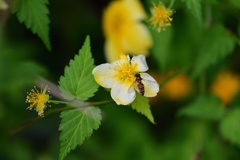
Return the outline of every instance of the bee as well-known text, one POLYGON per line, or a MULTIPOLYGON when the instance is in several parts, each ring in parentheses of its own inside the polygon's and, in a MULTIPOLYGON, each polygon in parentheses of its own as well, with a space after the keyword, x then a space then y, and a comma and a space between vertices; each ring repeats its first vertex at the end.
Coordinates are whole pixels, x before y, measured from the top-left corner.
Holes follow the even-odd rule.
POLYGON ((137 86, 141 95, 143 96, 145 92, 144 88, 144 84, 142 83, 142 79, 139 73, 136 73, 134 77, 135 77, 136 82, 138 83, 137 86))

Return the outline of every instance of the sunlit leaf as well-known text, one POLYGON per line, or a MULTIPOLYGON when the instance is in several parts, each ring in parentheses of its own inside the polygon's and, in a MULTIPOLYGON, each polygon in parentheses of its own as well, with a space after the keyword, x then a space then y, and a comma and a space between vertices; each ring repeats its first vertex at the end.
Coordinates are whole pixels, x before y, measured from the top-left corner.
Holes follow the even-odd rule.
POLYGON ((68 100, 72 100, 76 98, 83 100, 87 100, 88 98, 93 96, 96 91, 97 91, 99 86, 96 82, 92 74, 92 70, 94 69, 94 60, 92 56, 90 45, 90 39, 91 38, 87 37, 84 44, 79 52, 79 54, 74 57, 74 60, 70 60, 70 65, 65 67, 64 76, 61 76, 59 82, 63 97, 68 100))
POLYGON ((59 130, 61 130, 60 141, 61 141, 61 145, 59 158, 60 160, 64 159, 69 152, 77 147, 77 145, 81 145, 85 139, 90 137, 92 134, 93 130, 97 130, 100 126, 102 117, 101 116, 101 112, 99 108, 93 107, 85 107, 87 108, 79 109, 75 109, 62 112, 61 115, 62 120, 60 126, 59 125, 59 130))
POLYGON ((143 96, 138 93, 136 95, 135 101, 134 99, 133 103, 131 103, 131 107, 137 111, 137 112, 142 114, 146 116, 150 121, 150 122, 155 123, 154 120, 153 116, 151 112, 148 98, 143 96))
POLYGON ((48 0, 18 0, 20 1, 16 1, 16 3, 14 7, 13 8, 13 13, 17 13, 16 14, 20 22, 25 24, 25 25, 28 29, 30 28, 34 34, 37 34, 42 40, 46 46, 48 50, 51 50, 51 47, 49 37, 49 25, 50 21, 48 16, 49 12, 48 7, 47 9, 48 0))

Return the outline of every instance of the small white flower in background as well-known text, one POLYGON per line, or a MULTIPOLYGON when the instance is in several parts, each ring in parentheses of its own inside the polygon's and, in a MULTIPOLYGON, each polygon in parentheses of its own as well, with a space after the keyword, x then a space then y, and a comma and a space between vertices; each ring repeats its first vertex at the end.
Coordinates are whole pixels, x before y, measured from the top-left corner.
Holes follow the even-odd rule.
POLYGON ((111 91, 111 96, 116 103, 118 104, 127 105, 133 102, 136 96, 136 94, 135 90, 139 92, 140 93, 138 86, 139 83, 136 80, 135 76, 138 72, 139 73, 141 78, 141 82, 144 86, 144 93, 143 95, 147 97, 152 97, 156 96, 159 91, 159 86, 155 79, 150 76, 150 75, 146 73, 141 73, 148 70, 148 67, 145 58, 145 56, 141 55, 136 56, 134 57, 130 60, 129 56, 123 55, 122 54, 120 59, 112 63, 108 63, 102 64, 94 68, 93 72, 92 72, 95 78, 96 82, 105 88, 112 88, 111 91))

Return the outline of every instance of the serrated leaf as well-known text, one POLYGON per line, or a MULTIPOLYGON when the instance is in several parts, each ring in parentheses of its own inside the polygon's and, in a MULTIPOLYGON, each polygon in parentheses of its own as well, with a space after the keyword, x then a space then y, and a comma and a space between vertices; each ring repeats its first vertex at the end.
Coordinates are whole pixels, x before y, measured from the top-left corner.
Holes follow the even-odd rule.
POLYGON ((240 110, 239 108, 235 108, 235 109, 229 111, 228 113, 221 122, 220 125, 220 130, 221 134, 224 138, 232 143, 238 145, 236 146, 240 147, 240 124, 239 126, 240 118, 240 110))
POLYGON ((187 8, 190 9, 190 10, 195 18, 196 21, 201 28, 202 26, 203 21, 202 18, 202 13, 201 0, 182 0, 185 1, 187 8))
POLYGON ((159 68, 162 70, 166 70, 166 68, 168 63, 169 55, 169 51, 171 42, 173 35, 173 28, 169 27, 166 31, 161 32, 157 34, 156 33, 152 33, 155 44, 152 49, 153 55, 159 63, 159 68))
POLYGON ((74 60, 70 60, 70 65, 65 67, 64 76, 61 76, 60 79, 59 83, 62 94, 63 97, 68 100, 72 100, 76 98, 83 100, 86 100, 94 95, 94 94, 98 89, 99 85, 96 82, 92 74, 92 70, 94 69, 94 60, 92 56, 90 45, 90 39, 88 35, 82 47, 82 48, 79 52, 79 54, 74 57, 74 60))
POLYGON ((132 109, 135 109, 137 112, 142 114, 146 116, 150 121, 151 122, 154 124, 155 124, 153 116, 150 109, 149 100, 148 98, 141 95, 137 92, 136 94, 136 98, 135 99, 131 104, 132 109))
POLYGON ((192 76, 195 77, 202 73, 205 70, 212 65, 216 64, 219 61, 224 59, 228 55, 232 53, 235 45, 236 41, 233 35, 227 32, 223 26, 221 25, 215 25, 206 32, 205 37, 202 42, 199 52, 199 54, 196 61, 194 70, 192 76))
POLYGON ((80 109, 76 109, 64 111, 61 114, 61 119, 62 117, 61 123, 58 129, 62 131, 60 137, 61 145, 59 159, 62 160, 71 150, 75 149, 77 145, 81 145, 85 139, 85 138, 89 138, 92 134, 93 130, 97 130, 100 126, 102 117, 101 116, 101 111, 99 108, 93 107, 85 107, 87 108, 80 109))
POLYGON ((38 35, 42 40, 46 46, 48 50, 51 50, 51 48, 49 36, 49 25, 50 21, 48 16, 49 12, 48 7, 47 9, 48 0, 18 0, 13 9, 13 13, 16 13, 17 17, 20 22, 25 24, 25 25, 28 29, 30 28, 33 33, 38 35))
POLYGON ((225 109, 220 100, 220 99, 213 95, 202 95, 198 97, 194 100, 194 101, 179 111, 179 115, 184 116, 186 116, 196 118, 211 120, 218 120, 222 118, 224 114, 225 109))

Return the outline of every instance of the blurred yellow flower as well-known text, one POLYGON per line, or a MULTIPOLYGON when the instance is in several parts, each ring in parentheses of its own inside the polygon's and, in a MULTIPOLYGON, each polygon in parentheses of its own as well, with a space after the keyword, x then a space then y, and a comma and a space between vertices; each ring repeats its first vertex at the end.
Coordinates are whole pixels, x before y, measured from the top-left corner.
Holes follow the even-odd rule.
POLYGON ((146 14, 139 0, 116 0, 111 2, 109 6, 104 10, 103 17, 103 28, 104 34, 106 38, 105 47, 105 55, 108 62, 112 62, 119 59, 121 53, 125 54, 138 55, 142 54, 143 55, 148 55, 149 49, 152 45, 152 38, 148 29, 145 25, 139 21, 143 20, 147 18, 146 14))
POLYGON ((31 103, 31 104, 27 109, 31 110, 31 109, 35 107, 36 111, 37 111, 39 116, 43 117, 44 115, 44 110, 47 106, 46 103, 48 102, 49 98, 49 94, 45 92, 47 92, 47 87, 44 88, 44 90, 42 90, 42 87, 40 93, 36 88, 35 86, 28 95, 26 101, 26 103, 31 103))
POLYGON ((163 86, 162 91, 163 94, 170 99, 175 100, 177 100, 185 98, 191 93, 193 86, 192 82, 187 75, 180 75, 167 82, 165 86, 163 86))
POLYGON ((170 9, 166 8, 164 3, 163 2, 159 2, 159 3, 157 6, 154 2, 153 4, 153 8, 151 8, 152 16, 152 17, 149 21, 153 26, 154 29, 157 28, 157 31, 160 32, 162 30, 166 30, 164 29, 168 26, 172 26, 171 25, 172 18, 169 17, 173 14, 173 9, 170 9))
POLYGON ((133 102, 136 96, 136 94, 135 90, 140 93, 144 96, 148 97, 152 97, 156 96, 159 91, 159 86, 157 82, 148 74, 146 73, 141 73, 148 70, 148 67, 145 58, 145 56, 141 55, 135 56, 130 60, 129 56, 124 55, 120 55, 121 59, 118 60, 112 63, 108 63, 102 64, 94 68, 92 72, 97 83, 106 88, 111 88, 111 96, 116 103, 118 104, 127 105, 133 102), (141 80, 141 89, 143 87, 144 89, 142 93, 139 88, 140 88, 139 84, 136 81, 136 75, 138 75, 141 80))
POLYGON ((0 0, 0 10, 4 10, 8 9, 8 5, 4 0, 0 0))
POLYGON ((239 92, 240 86, 240 76, 236 74, 229 71, 221 71, 217 76, 214 81, 211 88, 212 93, 213 93, 219 97, 225 105, 230 103, 237 94, 239 92))

